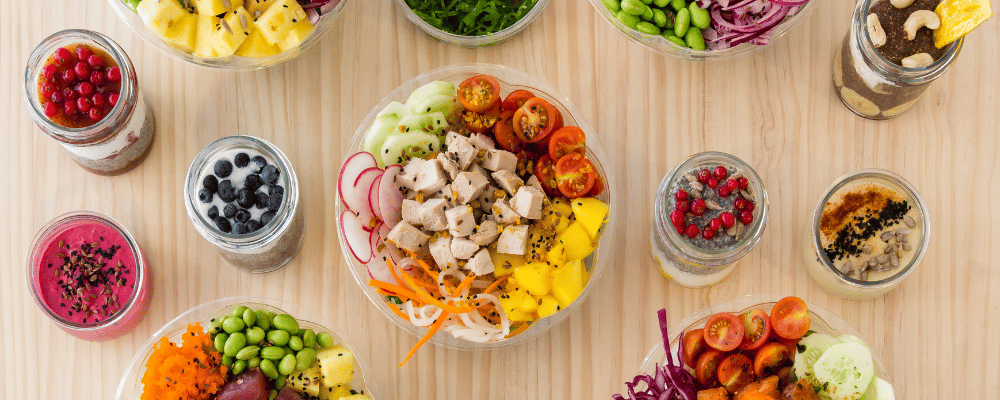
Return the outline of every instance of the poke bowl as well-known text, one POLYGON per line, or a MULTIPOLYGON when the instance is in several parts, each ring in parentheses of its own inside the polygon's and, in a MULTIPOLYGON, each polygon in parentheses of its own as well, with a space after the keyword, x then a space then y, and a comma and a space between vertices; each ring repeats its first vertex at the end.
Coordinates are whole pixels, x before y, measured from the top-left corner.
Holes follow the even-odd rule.
POLYGON ((159 0, 107 0, 119 17, 149 44, 172 58, 207 67, 235 71, 260 69, 280 64, 295 58, 317 42, 328 32, 347 4, 348 0, 182 0, 170 2, 159 0), (268 35, 258 26, 267 27, 268 35))
POLYGON ((701 61, 716 61, 749 54, 772 45, 803 22, 815 8, 817 0, 657 0, 653 3, 636 0, 589 0, 599 13, 620 33, 632 41, 662 54, 683 59, 701 61), (645 15, 634 16, 625 11, 631 9, 631 5, 646 7, 645 15), (680 30, 677 25, 688 27, 679 37, 672 35, 680 30), (657 11, 656 23, 650 18, 645 17, 654 14, 653 10, 657 11), (689 10, 702 15, 702 18, 694 18, 689 10), (694 20, 705 21, 696 27, 694 20))
MULTIPOLYGON (((183 376, 183 359, 201 348, 206 354, 193 360, 199 371, 204 370, 220 376, 216 382, 201 381, 211 394, 202 394, 204 399, 229 398, 217 391, 258 370, 267 383, 266 391, 281 389, 283 399, 286 391, 310 398, 362 400, 382 398, 382 393, 371 369, 354 347, 326 321, 301 306, 280 300, 245 296, 238 296, 210 301, 186 311, 160 328, 135 356, 121 379, 115 398, 119 400, 163 397, 162 387, 151 388, 150 383, 157 382, 161 385, 180 387, 179 377, 183 376), (270 363, 277 365, 284 360, 284 351, 297 351, 302 354, 312 348, 320 351, 318 357, 313 350, 311 368, 295 369, 293 373, 283 374, 277 379, 271 377, 263 364, 270 363), (246 339, 240 355, 228 356, 231 345, 229 338, 239 335, 246 339), (324 359, 323 351, 337 357, 338 364, 319 366, 324 359), (165 349, 183 351, 183 353, 164 358, 161 352, 165 349), (282 337, 279 331, 292 332, 286 328, 290 323, 300 332, 282 337), (189 339, 204 336, 205 346, 189 343, 189 339), (282 353, 280 357, 270 357, 268 348, 282 353), (338 382, 327 382, 325 378, 337 375, 338 382), (228 324, 242 319, 250 324, 228 324), (172 381, 166 372, 176 373, 172 381), (313 386, 313 390, 306 390, 305 385, 313 386), (257 342, 255 335, 265 338, 257 342), (157 371, 149 371, 151 363, 157 371), (240 317, 236 317, 237 312, 244 312, 240 317)), ((185 365, 193 365, 190 359, 185 365)))
POLYGON ((534 0, 534 5, 515 22, 506 27, 495 32, 477 36, 468 36, 447 31, 428 22, 414 11, 407 3, 411 1, 420 1, 418 0, 393 0, 397 6, 407 19, 428 35, 438 40, 459 46, 472 48, 490 46, 507 40, 521 32, 539 16, 548 4, 550 0, 534 0))
MULTIPOLYGON (((607 257, 614 237, 616 182, 597 134, 568 100, 546 83, 522 72, 498 65, 474 64, 444 67, 413 78, 388 95, 363 121, 345 154, 336 206, 341 248, 354 277, 374 306, 401 328, 427 341, 450 348, 470 350, 502 347, 524 342, 552 328, 581 305, 607 265, 607 257), (465 81, 494 78, 501 96, 516 92, 526 96, 517 104, 505 102, 521 112, 536 103, 542 111, 554 109, 551 121, 560 120, 563 130, 575 132, 581 140, 578 154, 561 155, 559 160, 585 158, 604 187, 598 191, 595 184, 571 205, 564 199, 541 191, 553 189, 547 185, 540 187, 531 173, 513 189, 494 179, 475 201, 462 200, 465 184, 475 184, 477 170, 495 178, 508 174, 490 161, 493 155, 513 157, 506 149, 518 150, 516 173, 538 170, 530 166, 543 150, 538 143, 521 143, 521 148, 504 134, 466 132, 460 119, 493 112, 478 113, 465 109, 454 93, 463 91, 465 81), (468 166, 470 172, 461 172, 450 179, 451 172, 441 172, 453 183, 438 191, 444 194, 427 195, 420 207, 446 202, 450 213, 468 206, 476 221, 468 242, 448 219, 448 228, 433 227, 433 213, 423 215, 420 226, 432 235, 411 229, 415 236, 429 236, 421 247, 409 252, 395 234, 411 227, 407 202, 417 202, 424 193, 401 186, 412 164, 436 165, 468 146, 467 139, 480 145, 482 138, 498 139, 494 149, 478 151, 468 166), (438 125, 436 132, 442 136, 428 136, 428 143, 405 147, 420 152, 403 157, 389 156, 374 161, 373 153, 400 154, 391 142, 396 137, 412 138, 411 129, 421 130, 420 124, 438 125), (407 113, 404 101, 420 112, 455 106, 450 116, 407 125, 414 117, 394 114, 407 113), (503 232, 473 249, 476 254, 465 262, 460 248, 491 229, 503 232), (520 201, 532 198, 527 193, 544 194, 544 218, 540 219, 520 201), (366 138, 369 133, 386 129, 391 132, 384 143, 366 138), (501 204, 520 211, 526 218, 500 212, 501 204), (554 232, 541 222, 561 216, 554 232), (531 237, 531 245, 514 241, 517 229, 522 229, 520 238, 531 237), (487 315, 469 311, 472 305, 491 310, 487 315), (562 245, 571 241, 575 231, 582 244, 562 245), (449 246, 454 251, 452 260, 441 252, 449 246), (585 248, 584 253, 562 252, 570 248, 585 248), (420 301, 404 301, 416 294, 420 301), (417 282, 421 277, 438 283, 417 282), (410 296, 397 296, 400 288, 410 296), (583 210, 592 205, 597 211, 583 210), (441 246, 442 239, 451 243, 441 246)), ((502 111, 497 127, 513 118, 508 111, 502 111)), ((540 160, 535 166, 556 164, 540 160)), ((497 99, 494 110, 502 108, 497 99)))

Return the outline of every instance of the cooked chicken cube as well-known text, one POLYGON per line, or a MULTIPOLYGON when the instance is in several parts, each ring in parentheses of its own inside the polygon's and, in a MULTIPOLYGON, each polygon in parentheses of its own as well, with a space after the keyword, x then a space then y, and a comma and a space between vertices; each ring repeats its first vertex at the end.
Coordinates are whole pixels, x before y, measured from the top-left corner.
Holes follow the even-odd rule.
POLYGON ((510 203, 513 210, 523 217, 530 219, 537 219, 541 218, 542 203, 545 196, 544 192, 532 186, 522 186, 511 199, 510 203))
POLYGON ((386 239, 400 248, 414 252, 419 252, 425 245, 430 237, 425 233, 404 221, 400 221, 388 234, 386 239))
POLYGON ((492 243, 499 237, 500 233, 498 225, 494 221, 486 220, 477 226, 475 233, 469 236, 470 240, 479 246, 486 246, 492 243))
POLYGON ((525 185, 536 188, 537 189, 543 193, 545 193, 544 189, 536 175, 531 175, 525 183, 525 185))
POLYGON ((482 166, 487 169, 493 171, 501 171, 499 170, 513 171, 516 169, 518 160, 516 155, 508 151, 494 149, 486 152, 482 166))
POLYGON ((426 201, 418 207, 417 212, 423 228, 432 231, 442 231, 447 229, 447 221, 445 211, 447 204, 446 200, 438 198, 439 199, 430 199, 426 201))
POLYGON ((418 210, 421 205, 421 203, 417 201, 408 199, 404 199, 402 203, 401 214, 403 220, 414 226, 419 226, 423 224, 422 215, 418 210))
POLYGON ((441 167, 440 162, 436 159, 422 162, 413 187, 416 190, 426 194, 431 194, 439 190, 447 184, 447 178, 441 167))
POLYGON ((485 151, 493 150, 495 146, 493 139, 483 134, 479 133, 472 133, 469 138, 469 142, 478 150, 485 151))
POLYGON ((455 201, 459 204, 467 204, 471 201, 479 197, 482 192, 489 184, 488 179, 478 174, 470 172, 460 172, 457 176, 452 185, 452 187, 456 195, 455 201))
POLYGON ((488 275, 494 271, 494 265, 490 256, 489 251, 485 249, 481 249, 468 261, 465 267, 471 272, 478 276, 488 275))
POLYGON ((513 225, 505 227, 497 242, 497 253, 520 255, 525 254, 528 230, 528 225, 513 225))
POLYGON ((451 234, 456 237, 460 237, 467 236, 473 233, 475 226, 475 218, 472 212, 472 208, 467 205, 460 205, 445 212, 448 223, 448 229, 451 234))
POLYGON ((403 166, 401 171, 397 174, 396 179, 397 183, 402 187, 408 189, 413 189, 418 174, 425 160, 416 158, 410 160, 403 166))
POLYGON ((496 192, 506 193, 492 185, 488 185, 483 191, 480 195, 478 200, 483 211, 489 212, 492 208, 494 203, 497 199, 496 192))
POLYGON ((436 158, 439 162, 442 168, 448 175, 449 179, 454 179, 459 172, 461 172, 458 165, 456 160, 449 156, 452 153, 443 152, 438 154, 436 158))
POLYGON ((449 157, 455 160, 461 170, 467 169, 478 152, 466 137, 457 134, 453 136, 449 133, 447 141, 448 153, 450 153, 449 157))
POLYGON ((464 238, 454 238, 451 242, 451 253, 458 259, 467 260, 473 256, 480 248, 480 246, 468 239, 464 238))
POLYGON ((457 267, 457 260, 451 249, 452 237, 447 235, 443 236, 439 236, 435 235, 429 242, 429 249, 430 253, 437 265, 444 269, 448 267, 457 267))
POLYGON ((523 184, 523 180, 511 171, 509 170, 501 170, 492 173, 492 176, 499 186, 505 190, 511 197, 523 184))
POLYGON ((498 222, 505 224, 518 224, 520 221, 521 215, 516 212, 509 204, 506 199, 500 199, 493 203, 491 210, 493 215, 498 222))

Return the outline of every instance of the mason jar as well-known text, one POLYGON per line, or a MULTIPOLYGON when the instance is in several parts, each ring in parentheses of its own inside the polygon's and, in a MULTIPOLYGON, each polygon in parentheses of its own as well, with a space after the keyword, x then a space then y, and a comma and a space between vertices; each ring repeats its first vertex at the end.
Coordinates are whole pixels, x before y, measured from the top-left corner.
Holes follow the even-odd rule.
POLYGON ((24 75, 24 98, 30 117, 42 131, 62 145, 69 153, 73 160, 86 170, 99 175, 117 175, 130 171, 141 163, 151 151, 156 131, 154 114, 143 96, 139 87, 134 66, 122 48, 110 38, 100 33, 86 30, 65 30, 47 37, 31 53, 24 75), (55 122, 45 115, 39 89, 44 77, 41 72, 46 63, 56 50, 65 46, 84 45, 104 51, 120 69, 120 88, 117 101, 103 118, 89 126, 70 128, 55 122))

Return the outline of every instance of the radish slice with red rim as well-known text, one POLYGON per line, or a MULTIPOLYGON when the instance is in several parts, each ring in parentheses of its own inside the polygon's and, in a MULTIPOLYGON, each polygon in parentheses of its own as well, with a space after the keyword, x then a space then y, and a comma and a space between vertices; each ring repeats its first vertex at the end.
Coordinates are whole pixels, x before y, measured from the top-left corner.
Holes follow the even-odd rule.
POLYGON ((400 190, 400 186, 397 181, 396 177, 403 169, 398 165, 392 165, 387 167, 382 176, 379 187, 378 192, 379 205, 377 207, 380 213, 381 218, 390 230, 401 221, 401 210, 403 199, 403 195, 400 190))
POLYGON ((369 244, 372 249, 373 256, 377 256, 379 245, 383 242, 379 233, 380 229, 379 229, 383 224, 378 222, 371 230, 369 234, 369 244))
POLYGON ((369 263, 372 259, 373 252, 369 240, 371 234, 365 231, 363 228, 362 222, 354 212, 348 210, 341 213, 340 226, 341 234, 344 238, 348 248, 354 258, 363 263, 369 263))
POLYGON ((398 266, 402 258, 399 250, 394 244, 388 241, 384 240, 388 235, 391 229, 384 223, 379 226, 378 232, 379 236, 382 240, 386 247, 386 251, 389 255, 393 263, 398 266))
POLYGON ((348 158, 342 167, 338 180, 338 194, 347 209, 357 211, 364 203, 357 201, 357 196, 353 195, 354 185, 363 172, 373 167, 377 168, 377 164, 373 155, 366 152, 359 152, 348 158))
POLYGON ((371 211, 375 218, 379 220, 383 220, 382 215, 380 210, 379 191, 381 184, 381 175, 379 178, 372 182, 368 195, 369 196, 368 201, 371 211))
POLYGON ((367 265, 368 272, 371 278, 384 282, 392 284, 396 283, 390 272, 387 260, 391 260, 387 243, 383 241, 376 230, 372 232, 371 236, 373 253, 373 258, 367 265))
POLYGON ((352 205, 357 204, 356 208, 350 209, 358 213, 360 219, 365 226, 365 230, 370 232, 375 226, 376 220, 369 201, 369 193, 373 182, 380 180, 383 171, 377 167, 373 167, 365 170, 356 180, 351 189, 344 188, 345 200, 349 199, 352 205))

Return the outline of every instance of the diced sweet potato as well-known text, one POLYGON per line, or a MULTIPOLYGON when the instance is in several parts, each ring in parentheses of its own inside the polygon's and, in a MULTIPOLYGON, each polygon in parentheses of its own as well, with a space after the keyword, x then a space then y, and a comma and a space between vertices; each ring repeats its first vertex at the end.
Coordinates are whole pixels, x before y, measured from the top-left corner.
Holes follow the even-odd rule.
POLYGON ((778 376, 771 376, 764 379, 753 382, 747 385, 736 393, 733 400, 746 400, 751 396, 747 395, 752 392, 761 393, 776 399, 780 397, 779 384, 779 380, 778 376))
POLYGON ((784 400, 820 400, 820 397, 816 393, 811 384, 805 379, 800 379, 800 380, 786 387, 783 392, 781 399, 784 400))
POLYGON ((720 387, 720 388, 709 389, 703 390, 697 392, 697 400, 729 400, 729 395, 728 391, 724 388, 720 387))

